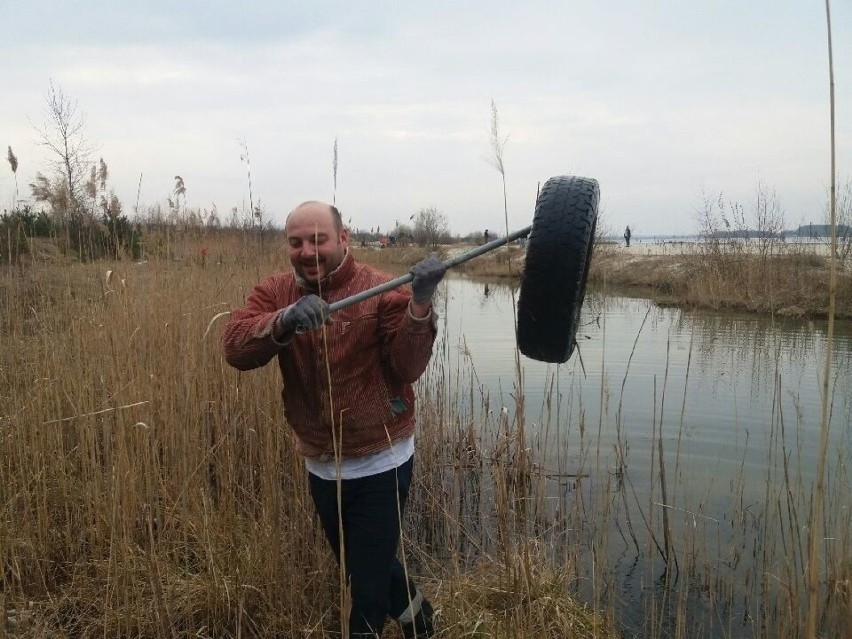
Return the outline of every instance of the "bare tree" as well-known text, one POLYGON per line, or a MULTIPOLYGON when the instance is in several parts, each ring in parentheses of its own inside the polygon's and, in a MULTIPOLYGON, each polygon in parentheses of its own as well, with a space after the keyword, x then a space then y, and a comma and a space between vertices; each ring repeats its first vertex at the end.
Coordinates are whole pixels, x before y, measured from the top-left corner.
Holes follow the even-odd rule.
POLYGON ((758 246, 761 259, 765 261, 778 240, 785 227, 784 213, 778 196, 775 190, 769 188, 764 182, 758 182, 754 215, 758 240, 758 246))
POLYGON ((402 246, 406 246, 413 241, 414 233, 412 226, 404 223, 400 224, 397 222, 395 233, 397 245, 402 246))
POLYGON ((415 242, 421 246, 428 246, 435 249, 443 238, 448 234, 448 222, 445 214, 434 207, 422 208, 419 213, 415 215, 413 233, 415 242))
POLYGON ((50 206, 53 220, 64 228, 66 249, 82 248, 82 214, 85 209, 82 199, 84 192, 84 181, 89 171, 90 157, 94 149, 85 136, 85 117, 78 109, 77 102, 64 94, 63 90, 51 81, 46 99, 45 120, 41 127, 33 125, 38 135, 40 144, 48 149, 53 170, 46 176, 38 171, 35 180, 30 186, 34 199, 38 202, 45 202, 50 206))
POLYGON ((46 100, 45 120, 41 128, 35 127, 40 139, 39 143, 50 151, 56 171, 63 175, 68 194, 68 203, 71 208, 77 205, 81 185, 88 171, 89 159, 95 149, 85 136, 85 115, 79 111, 77 102, 66 95, 60 86, 54 84, 51 80, 46 100))

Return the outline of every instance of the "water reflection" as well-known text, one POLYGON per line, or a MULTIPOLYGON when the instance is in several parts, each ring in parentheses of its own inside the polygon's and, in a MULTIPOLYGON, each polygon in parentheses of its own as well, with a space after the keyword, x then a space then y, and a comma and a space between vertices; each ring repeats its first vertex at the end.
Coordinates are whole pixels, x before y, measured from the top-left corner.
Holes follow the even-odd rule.
MULTIPOLYGON (((689 311, 661 307, 646 299, 589 293, 583 311, 576 355, 566 364, 557 366, 521 357, 525 418, 533 436, 546 437, 558 432, 557 445, 548 445, 544 464, 561 468, 565 463, 588 464, 582 454, 593 450, 588 434, 595 432, 596 462, 610 469, 622 463, 619 454, 639 473, 650 462, 653 425, 661 431, 667 455, 678 451, 679 470, 688 467, 692 482, 705 488, 699 477, 711 482, 745 465, 757 477, 765 465, 765 451, 780 419, 797 438, 791 458, 806 470, 814 467, 821 412, 821 383, 826 344, 824 323, 729 313, 689 311), (582 449, 577 438, 585 436, 582 449)), ((506 284, 453 277, 446 282, 441 343, 459 383, 467 379, 489 397, 489 409, 513 409, 518 395, 518 378, 515 368, 514 307, 517 293, 506 284)), ((852 324, 837 322, 831 361, 833 383, 832 444, 835 459, 849 460, 850 425, 852 421, 852 324)), ((477 413, 479 407, 460 405, 457 409, 477 413)))

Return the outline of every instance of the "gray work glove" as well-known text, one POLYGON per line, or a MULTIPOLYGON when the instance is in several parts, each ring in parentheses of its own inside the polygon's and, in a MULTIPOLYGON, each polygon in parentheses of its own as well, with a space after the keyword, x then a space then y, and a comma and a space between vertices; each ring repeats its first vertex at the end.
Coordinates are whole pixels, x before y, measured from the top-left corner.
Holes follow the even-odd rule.
POLYGON ((314 294, 308 294, 280 311, 276 319, 276 335, 280 338, 286 338, 295 333, 299 334, 319 328, 324 323, 329 324, 331 321, 328 302, 314 294))
POLYGON ((434 253, 428 257, 416 264, 410 269, 413 279, 411 283, 413 295, 412 300, 419 303, 430 301, 438 285, 442 279, 446 271, 446 267, 434 253))

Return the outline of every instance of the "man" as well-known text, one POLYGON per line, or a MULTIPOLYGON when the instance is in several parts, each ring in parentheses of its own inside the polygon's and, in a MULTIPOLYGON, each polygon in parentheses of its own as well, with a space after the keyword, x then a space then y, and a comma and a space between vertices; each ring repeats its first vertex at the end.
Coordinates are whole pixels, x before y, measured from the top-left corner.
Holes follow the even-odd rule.
POLYGON ((379 637, 388 614, 399 622, 405 637, 431 637, 433 608, 407 576, 396 556, 403 512, 412 475, 414 448, 414 384, 428 366, 438 327, 431 299, 446 269, 434 255, 412 267, 411 293, 400 288, 374 296, 329 316, 329 304, 392 279, 389 275, 356 261, 349 249, 349 235, 335 206, 318 202, 304 202, 289 214, 286 224, 289 258, 294 272, 270 276, 255 287, 244 307, 234 311, 223 332, 222 343, 227 362, 241 371, 263 366, 277 355, 283 383, 282 394, 285 415, 295 434, 296 449, 305 459, 312 499, 331 547, 340 563, 339 525, 342 521, 344 560, 353 598, 349 624, 351 638, 379 637), (339 477, 342 490, 340 508, 336 489, 339 477))
POLYGON ((629 225, 625 228, 624 234, 624 238, 626 243, 626 247, 628 247, 628 249, 630 245, 630 241, 632 234, 629 225))

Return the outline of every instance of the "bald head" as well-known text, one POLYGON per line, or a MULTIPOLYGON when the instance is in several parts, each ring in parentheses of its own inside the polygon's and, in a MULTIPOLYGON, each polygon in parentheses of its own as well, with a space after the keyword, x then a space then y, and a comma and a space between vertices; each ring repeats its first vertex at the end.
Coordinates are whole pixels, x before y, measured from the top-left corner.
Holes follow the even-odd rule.
POLYGON ((343 226, 340 213, 336 207, 327 203, 308 201, 297 206, 288 216, 285 227, 290 261, 296 273, 308 283, 316 284, 337 268, 344 260, 348 247, 348 230, 343 226))
POLYGON ((305 201, 300 204, 289 213, 285 225, 285 234, 289 231, 291 218, 297 213, 297 217, 307 216, 313 219, 319 219, 325 216, 330 216, 331 222, 338 233, 343 230, 342 216, 339 210, 333 205, 318 201, 305 201))

